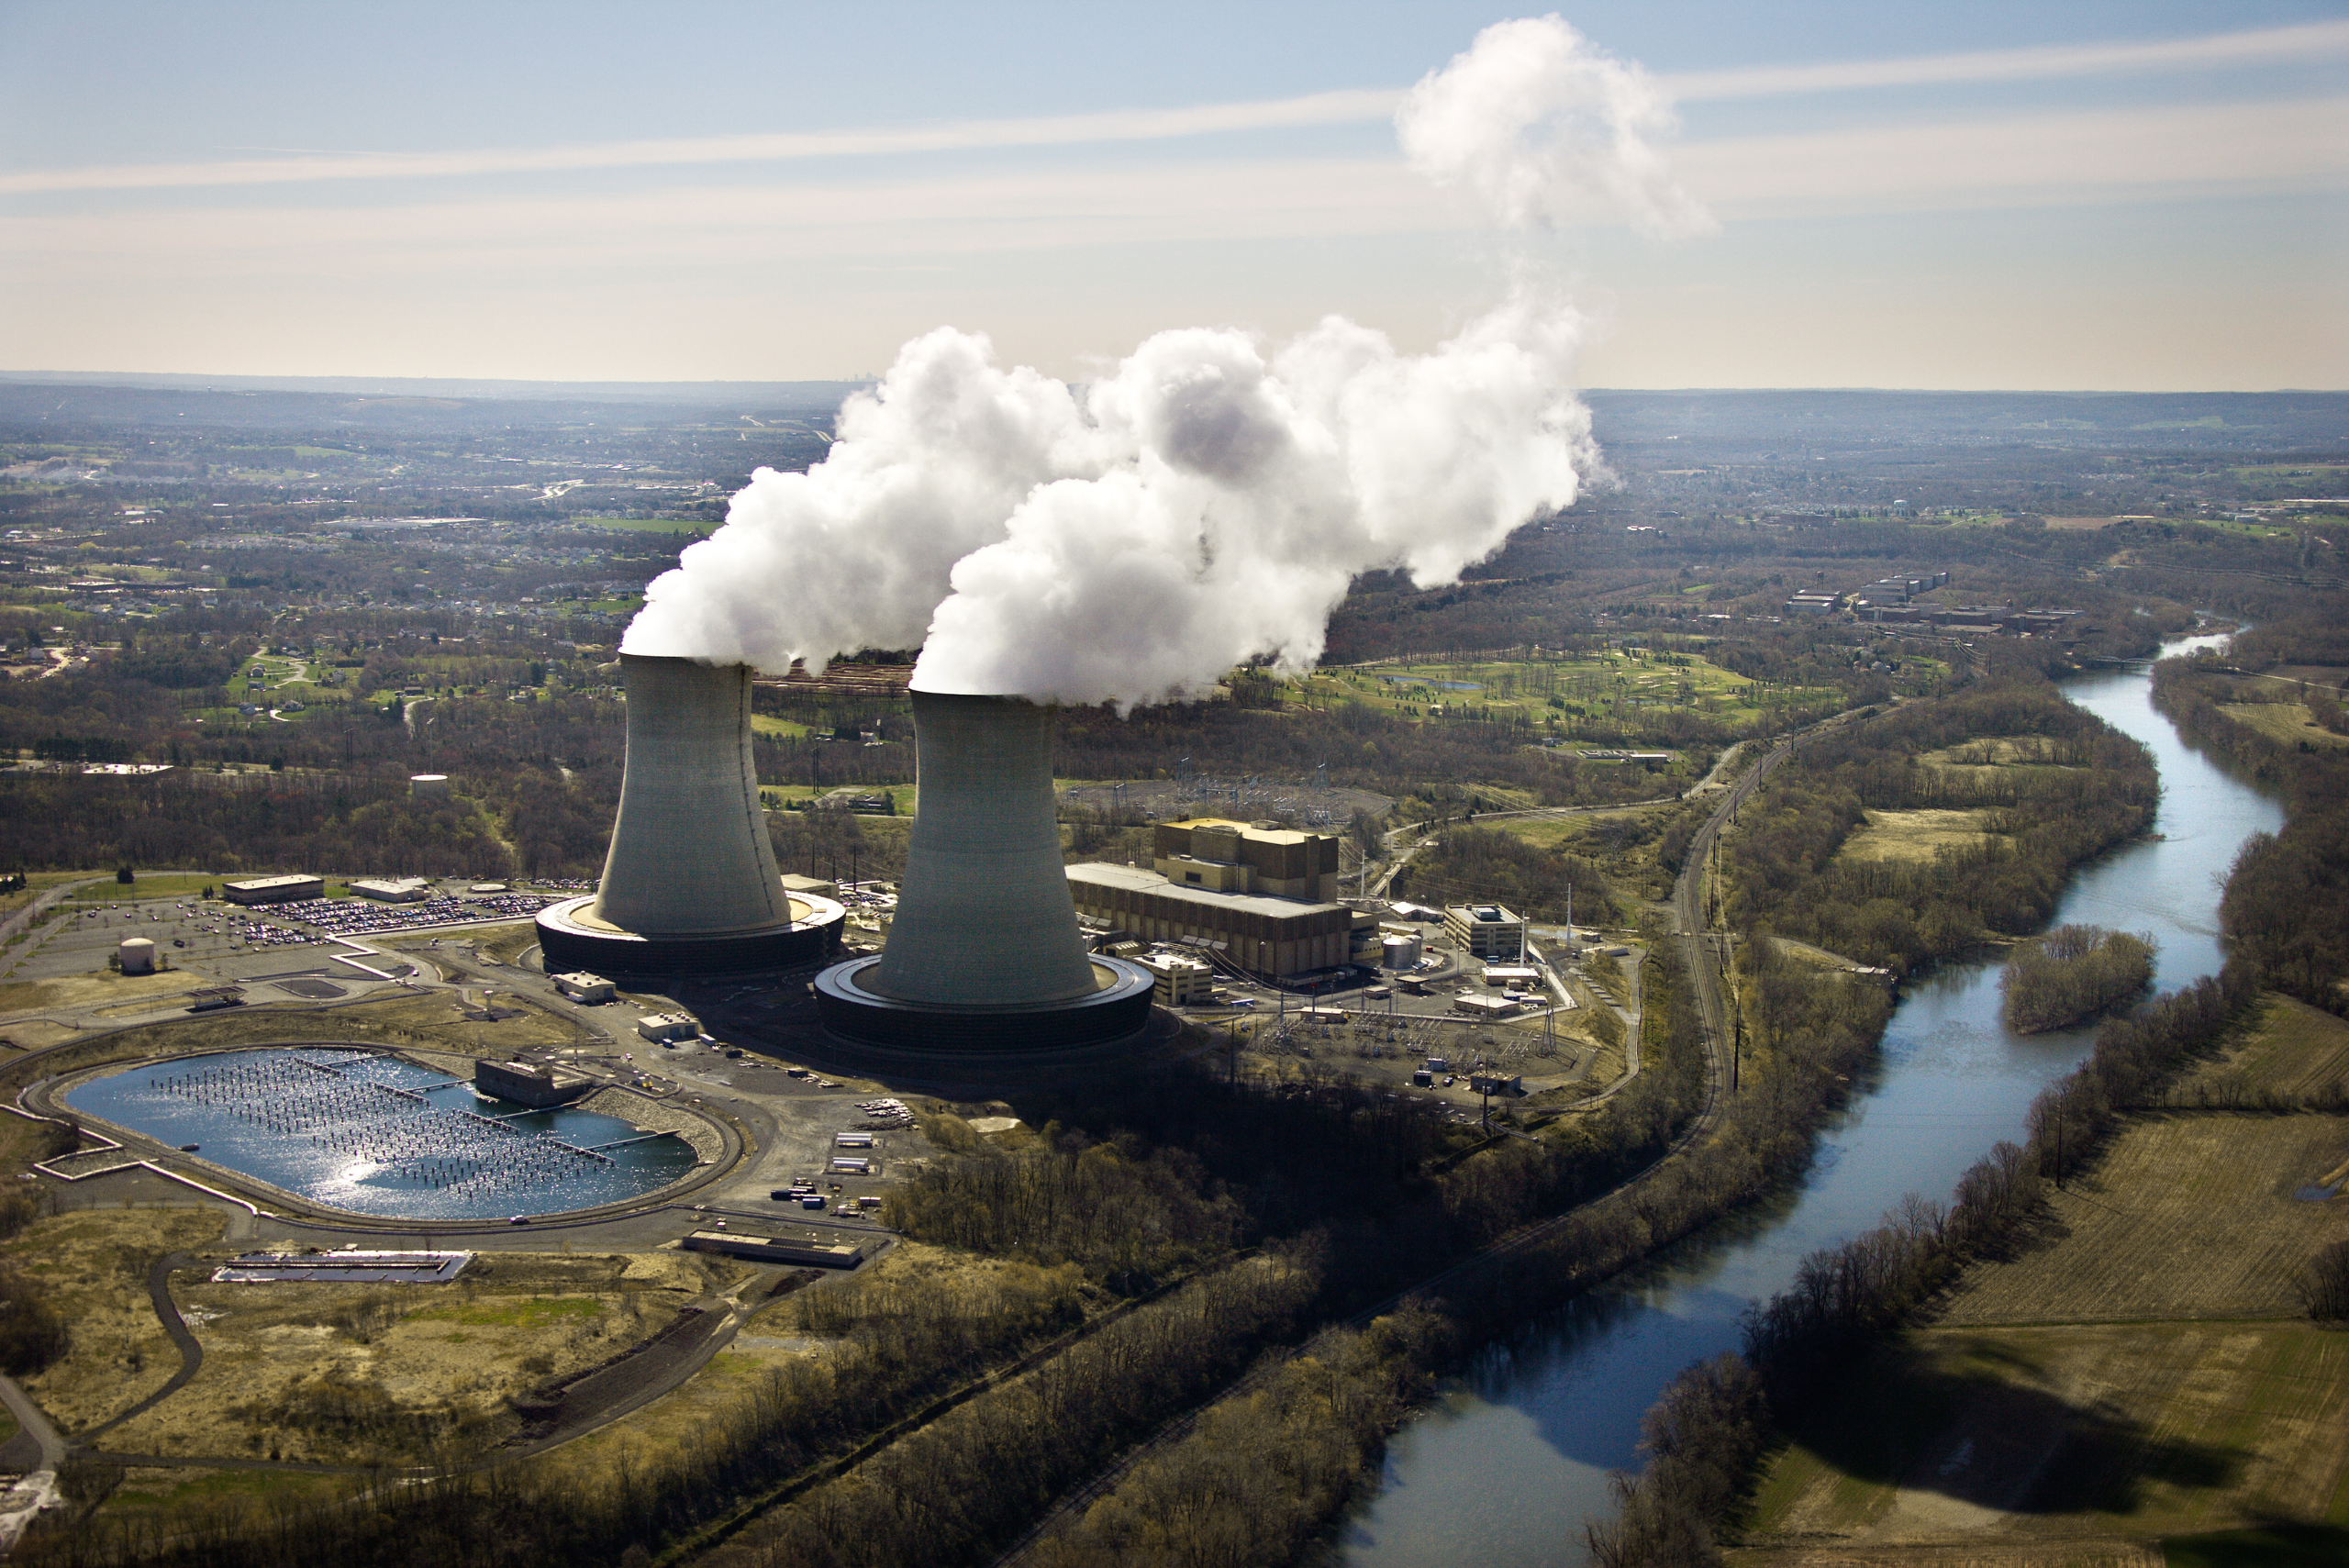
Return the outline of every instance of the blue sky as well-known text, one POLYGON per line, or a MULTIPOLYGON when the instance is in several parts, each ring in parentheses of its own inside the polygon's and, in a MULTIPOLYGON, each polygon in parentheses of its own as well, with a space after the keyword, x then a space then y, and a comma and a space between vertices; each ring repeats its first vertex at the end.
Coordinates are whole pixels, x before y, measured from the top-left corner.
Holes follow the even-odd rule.
POLYGON ((1447 4, 1063 6, 37 4, 0 2, 0 369, 616 379, 820 379, 879 370, 904 339, 943 322, 992 334, 1004 358, 1082 376, 1161 327, 1237 324, 1281 336, 1339 311, 1423 349, 1497 295, 1512 265, 1559 278, 1603 326, 1586 367, 1591 385, 2243 388, 2349 385, 2349 4, 1593 4, 1561 10, 1591 40, 1660 76, 1680 104, 1675 168, 1722 225, 1708 239, 1653 241, 1603 215, 1511 248, 1402 166, 1389 117, 1395 96, 1515 10, 1447 4))

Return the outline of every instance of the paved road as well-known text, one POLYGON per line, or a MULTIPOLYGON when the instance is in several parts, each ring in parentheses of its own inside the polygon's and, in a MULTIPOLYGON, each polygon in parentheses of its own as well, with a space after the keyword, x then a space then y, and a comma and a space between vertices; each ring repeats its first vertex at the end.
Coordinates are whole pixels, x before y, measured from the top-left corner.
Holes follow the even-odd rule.
POLYGON ((104 881, 105 877, 94 876, 61 884, 42 893, 31 903, 0 923, 0 942, 6 941, 27 928, 43 913, 78 889, 104 881))
POLYGON ((1781 740, 1731 788, 1690 841, 1680 874, 1676 881, 1671 907, 1696 997, 1704 1034, 1711 1082, 1699 1133, 1709 1132, 1722 1110, 1722 1089, 1735 1087, 1725 1076, 1724 1069, 1735 1070, 1730 1056, 1732 1023, 1721 983, 1731 937, 1711 929, 1709 863, 1721 831, 1766 778, 1792 754, 1799 738, 1781 740))
POLYGON ((0 1555, 12 1548, 36 1515, 60 1502, 55 1475, 70 1447, 45 1415, 11 1378, 0 1375, 0 1400, 39 1448, 38 1466, 0 1496, 0 1555))

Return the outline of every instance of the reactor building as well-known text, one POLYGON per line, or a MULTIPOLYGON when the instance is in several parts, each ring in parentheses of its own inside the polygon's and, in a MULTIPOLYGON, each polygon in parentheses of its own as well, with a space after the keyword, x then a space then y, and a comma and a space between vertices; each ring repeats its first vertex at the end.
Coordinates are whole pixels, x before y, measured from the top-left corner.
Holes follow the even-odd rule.
POLYGON ((662 977, 766 972, 818 963, 837 954, 846 910, 832 899, 786 892, 780 878, 760 798, 751 741, 751 685, 749 667, 624 653, 620 657, 627 700, 625 770, 620 804, 598 893, 551 906, 536 917, 545 970, 662 977))
POLYGON ((890 932, 882 953, 834 964, 815 981, 819 1015, 828 1031, 853 1042, 932 1052, 1055 1051, 1114 1042, 1138 1035, 1149 1024, 1153 978, 1137 964, 1087 951, 1062 859, 1052 779, 1052 719, 1050 709, 1015 697, 938 694, 913 691, 920 800, 890 932))

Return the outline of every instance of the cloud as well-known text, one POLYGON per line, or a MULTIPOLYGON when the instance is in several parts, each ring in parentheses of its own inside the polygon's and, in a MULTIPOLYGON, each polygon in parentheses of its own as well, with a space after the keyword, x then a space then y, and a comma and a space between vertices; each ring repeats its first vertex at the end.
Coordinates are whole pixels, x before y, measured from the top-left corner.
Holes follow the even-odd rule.
POLYGON ((1553 227, 1581 217, 1594 202, 1623 213, 1637 228, 1661 238, 1688 237, 1712 231, 1718 225, 1674 179, 1661 144, 1677 128, 1669 96, 1642 67, 1613 58, 1553 15, 1497 23, 1481 31, 1469 50, 1414 85, 1396 113, 1398 136, 1408 164, 1434 183, 1471 189, 1504 228, 1553 227))
MULTIPOLYGON (((422 152, 325 153, 196 162, 132 164, 0 172, 0 195, 477 177, 584 171, 885 157, 925 152, 1171 140, 1213 134, 1379 122, 1391 117, 1406 96, 1400 89, 1362 88, 1270 100, 1083 115, 1016 117, 918 126, 422 152)), ((1658 75, 1652 80, 1668 98, 1680 102, 1779 96, 1939 83, 1987 83, 2338 59, 2349 56, 2349 21, 2250 30, 2165 40, 2064 46, 1658 75)))
POLYGON ((1080 115, 956 122, 930 126, 628 141, 526 149, 492 149, 442 152, 326 154, 199 163, 126 165, 0 173, 0 195, 455 177, 838 158, 864 158, 925 152, 1115 143, 1374 121, 1390 116, 1401 95, 1390 89, 1353 89, 1275 100, 1080 115))
POLYGON ((1677 102, 1779 96, 1936 83, 1998 83, 2182 69, 2202 70, 2234 65, 2335 59, 2349 55, 2349 22, 2330 22, 2154 41, 2053 46, 1803 65, 1779 65, 1664 75, 1660 82, 1677 102))

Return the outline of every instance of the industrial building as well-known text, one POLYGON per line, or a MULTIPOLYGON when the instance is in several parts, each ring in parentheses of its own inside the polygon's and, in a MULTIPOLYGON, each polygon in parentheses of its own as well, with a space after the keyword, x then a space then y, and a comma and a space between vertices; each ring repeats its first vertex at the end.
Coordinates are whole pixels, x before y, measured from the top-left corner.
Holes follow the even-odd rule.
POLYGON ((572 1001, 584 1004, 600 1004, 613 1001, 617 994, 615 984, 607 978, 586 972, 573 972, 551 975, 551 980, 560 995, 572 1001))
POLYGON ((536 917, 546 967, 618 974, 684 975, 772 971, 819 962, 836 954, 846 910, 834 899, 786 891, 774 860, 759 793, 751 740, 751 676, 748 667, 623 653, 620 660, 627 694, 627 749, 620 805, 597 894, 552 906, 536 917))
POLYGON ((647 1015, 640 1018, 636 1028, 640 1036, 649 1041, 659 1043, 698 1039, 701 1033, 700 1022, 690 1013, 677 1012, 647 1015))
POLYGON ((1112 863, 1068 865, 1064 874, 1079 913, 1146 941, 1172 943, 1197 940, 1241 970, 1272 979, 1353 962, 1356 927, 1362 927, 1368 962, 1376 962, 1377 920, 1333 902, 1302 902, 1254 894, 1221 893, 1172 882, 1161 873, 1112 863))
POLYGON ((501 1062, 485 1059, 476 1062, 473 1082, 480 1093, 535 1108, 545 1108, 567 1104, 586 1095, 596 1083, 588 1074, 568 1068, 541 1065, 518 1061, 501 1062))
POLYGON ((1487 962, 1519 963, 1525 958, 1526 922, 1523 918, 1497 903, 1448 907, 1444 913, 1444 929, 1451 940, 1473 958, 1487 962))
POLYGON ((1063 867, 1052 779, 1051 710, 1013 697, 917 692, 912 693, 920 796, 889 933, 882 954, 833 965, 816 978, 818 1010, 828 1031, 858 1043, 938 1052, 1054 1051, 1111 1043, 1140 1034, 1149 1020, 1153 977, 1131 962, 1086 951, 1063 867))
POLYGON ((1174 1007, 1205 1005, 1212 999, 1212 966, 1195 958, 1161 951, 1138 957, 1133 961, 1153 977, 1153 999, 1158 1005, 1174 1007))
POLYGON ((1154 831, 1152 869, 1172 884, 1219 892, 1260 895, 1303 902, 1332 903, 1338 895, 1340 840, 1335 835, 1309 833, 1218 818, 1198 818, 1157 826, 1154 831))
POLYGON ((691 1232, 681 1244, 685 1250, 729 1256, 763 1263, 830 1268, 855 1269, 864 1259, 859 1246, 755 1236, 712 1230, 691 1232))
POLYGON ((224 883, 222 896, 231 903, 249 906, 320 898, 325 895, 325 884, 322 877, 296 874, 286 874, 224 883))
POLYGON ((379 902, 420 902, 430 896, 430 886, 423 878, 402 878, 398 879, 363 879, 351 882, 349 885, 352 894, 379 902))

